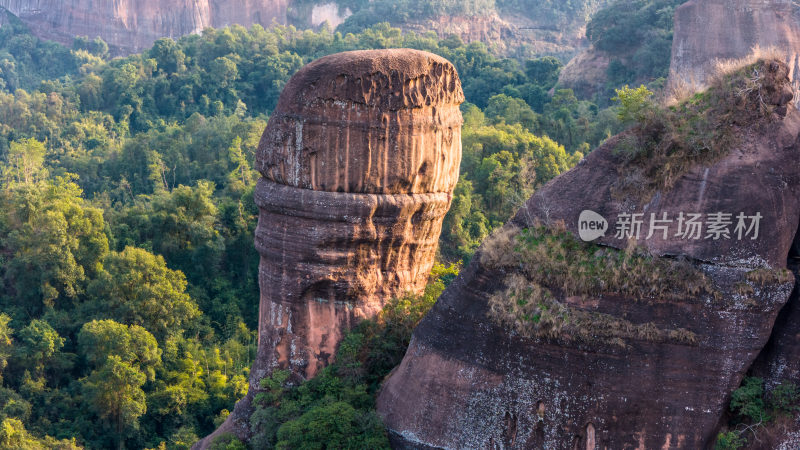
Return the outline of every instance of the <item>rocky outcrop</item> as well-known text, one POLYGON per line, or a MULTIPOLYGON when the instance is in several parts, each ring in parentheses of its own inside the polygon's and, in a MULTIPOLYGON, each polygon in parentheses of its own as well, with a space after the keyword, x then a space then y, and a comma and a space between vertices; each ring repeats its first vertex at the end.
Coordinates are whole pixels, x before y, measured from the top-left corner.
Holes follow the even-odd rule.
POLYGON ((775 48, 789 67, 791 79, 796 93, 800 88, 800 75, 797 68, 800 63, 800 11, 792 0, 691 0, 676 9, 669 84, 673 86, 686 84, 690 87, 705 85, 714 71, 716 61, 742 58, 750 54, 756 45, 762 49, 775 48))
POLYGON ((8 23, 10 23, 14 16, 9 13, 8 11, 1 7, 0 8, 0 28, 8 23))
MULTIPOLYGON (((332 29, 340 25, 355 12, 330 0, 301 1, 297 0, 169 0, 164 1, 144 0, 121 0, 113 2, 94 2, 90 0, 0 0, 0 7, 7 8, 29 26, 37 36, 70 45, 76 36, 100 37, 108 43, 113 56, 125 55, 149 48, 154 41, 162 37, 177 39, 187 34, 198 33, 208 27, 218 28, 236 24, 248 27, 256 23, 268 28, 273 22, 284 25, 291 24, 301 29, 321 27, 326 21, 332 29)), ((422 34, 434 31, 443 39, 455 34, 465 42, 485 42, 495 53, 520 58, 538 56, 542 54, 570 54, 585 45, 583 34, 589 14, 610 0, 599 0, 572 17, 549 3, 525 11, 489 9, 482 10, 473 15, 450 14, 445 12, 437 16, 420 19, 421 12, 402 20, 389 16, 384 19, 405 31, 412 31, 422 34)), ((458 10, 457 5, 450 5, 447 10, 458 10)), ((366 2, 361 8, 370 8, 366 2)))
POLYGON ((479 42, 486 43, 493 53, 501 55, 532 58, 546 54, 570 53, 581 44, 580 39, 567 39, 560 36, 554 36, 555 32, 545 33, 538 33, 529 26, 530 21, 526 21, 521 24, 516 24, 500 16, 496 13, 489 13, 479 16, 462 16, 444 15, 434 18, 423 20, 409 20, 408 22, 394 24, 404 30, 424 34, 430 31, 435 31, 441 40, 451 36, 458 36, 464 43, 479 42))
POLYGON ((252 369, 250 392, 219 431, 230 431, 247 438, 251 398, 259 388, 258 382, 276 368, 290 369, 296 378, 310 378, 329 362, 344 332, 361 320, 375 316, 389 299, 409 291, 421 292, 432 267, 443 220, 457 182, 461 153, 459 104, 465 100, 455 68, 443 58, 423 51, 399 49, 347 52, 324 57, 304 67, 288 81, 256 151, 256 167, 262 175, 254 196, 260 211, 255 243, 261 257, 259 280, 261 290, 258 355, 252 369))
POLYGON ((286 24, 286 11, 290 0, 170 0, 166 1, 138 0, 103 1, 81 0, 58 1, 54 0, 0 0, 0 5, 19 17, 38 36, 71 45, 74 36, 100 37, 107 42, 114 54, 125 54, 137 52, 150 47, 155 40, 162 37, 178 38, 186 34, 197 33, 208 27, 221 27, 238 24, 248 27, 254 24, 268 26, 274 21, 286 24))
POLYGON ((558 84, 559 88, 572 89, 579 98, 592 98, 596 93, 604 91, 607 81, 607 72, 610 62, 610 56, 591 47, 580 52, 566 64, 559 74, 558 84))
POLYGON ((384 384, 377 404, 396 446, 411 448, 553 448, 557 449, 704 448, 712 443, 732 393, 767 341, 776 318, 789 297, 794 281, 785 267, 800 220, 799 112, 786 106, 792 98, 787 66, 773 60, 740 72, 739 84, 719 87, 714 95, 738 95, 734 108, 744 115, 765 100, 762 120, 742 120, 716 105, 701 114, 727 116, 724 127, 708 126, 732 138, 719 149, 720 133, 710 147, 680 147, 657 122, 607 141, 572 170, 545 185, 500 232, 484 244, 458 279, 450 285, 415 331, 404 360, 384 384), (651 160, 661 147, 667 161, 645 170, 637 165, 651 160), (768 82, 748 91, 746 87, 752 73, 761 73, 768 82), (689 228, 689 214, 700 214, 699 238, 689 228), (719 153, 706 159, 692 159, 712 148, 719 153), (662 177, 657 188, 647 177, 662 177), (715 235, 717 229, 728 229, 729 236, 715 235), (578 236, 597 240, 591 244, 580 242, 578 236), (738 228, 737 215, 747 222, 738 228), (761 227, 755 237, 755 217, 761 227))
POLYGON ((396 25, 408 31, 413 31, 419 34, 423 34, 429 31, 435 31, 441 39, 454 35, 459 37, 464 43, 477 42, 482 42, 502 45, 504 51, 507 44, 518 43, 523 37, 515 27, 499 17, 496 13, 491 13, 487 11, 485 15, 468 16, 456 15, 444 15, 423 20, 410 20, 405 23, 397 23, 396 25))

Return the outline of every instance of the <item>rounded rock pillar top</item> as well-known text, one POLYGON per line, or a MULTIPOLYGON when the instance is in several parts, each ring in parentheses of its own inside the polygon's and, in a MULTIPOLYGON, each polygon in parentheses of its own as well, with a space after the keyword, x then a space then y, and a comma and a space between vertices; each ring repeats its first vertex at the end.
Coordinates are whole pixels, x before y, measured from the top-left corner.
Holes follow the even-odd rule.
POLYGON ((447 60, 426 52, 404 49, 347 52, 324 57, 306 66, 289 81, 259 145, 255 166, 266 179, 280 184, 319 191, 384 194, 452 192, 457 180, 461 155, 460 140, 461 115, 458 107, 464 99, 457 72, 447 60))
POLYGON ((251 386, 277 368, 287 368, 300 377, 309 378, 331 361, 337 345, 344 333, 361 319, 374 317, 391 297, 423 290, 434 259, 443 219, 448 209, 457 180, 461 156, 459 104, 465 99, 453 64, 438 56, 417 50, 396 49, 347 52, 324 57, 305 66, 288 82, 263 135, 256 154, 256 167, 263 176, 254 195, 260 212, 255 244, 261 256, 259 280, 261 290, 258 356, 251 375, 251 386))

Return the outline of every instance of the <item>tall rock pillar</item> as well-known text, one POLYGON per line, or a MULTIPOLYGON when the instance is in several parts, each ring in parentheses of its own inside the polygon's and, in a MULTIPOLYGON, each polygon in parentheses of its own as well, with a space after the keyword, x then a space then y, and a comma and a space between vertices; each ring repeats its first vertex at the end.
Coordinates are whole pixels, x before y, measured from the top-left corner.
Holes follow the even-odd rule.
POLYGON ((258 354, 250 375, 251 390, 219 429, 194 447, 206 448, 216 435, 229 431, 248 439, 251 401, 261 379, 280 367, 301 378, 311 378, 330 361, 344 333, 362 319, 374 317, 388 300, 409 291, 422 292, 432 267, 444 216, 448 210, 458 177, 461 157, 461 114, 459 108, 464 99, 458 75, 450 62, 431 53, 406 49, 345 52, 324 57, 307 65, 290 79, 264 132, 256 154, 256 168, 262 175, 254 196, 260 212, 254 243, 261 256, 259 271, 260 297, 258 354))
POLYGON ((310 377, 330 362, 343 333, 361 319, 375 316, 387 300, 406 291, 422 291, 433 262, 443 219, 449 207, 458 175, 461 153, 460 137, 462 90, 454 67, 446 59, 424 52, 404 49, 348 52, 322 58, 304 67, 289 81, 263 135, 256 156, 256 167, 262 175, 255 196, 260 213, 255 242, 261 257, 259 279, 261 292, 258 358, 252 376, 254 382, 278 367, 288 368, 301 377, 310 377))

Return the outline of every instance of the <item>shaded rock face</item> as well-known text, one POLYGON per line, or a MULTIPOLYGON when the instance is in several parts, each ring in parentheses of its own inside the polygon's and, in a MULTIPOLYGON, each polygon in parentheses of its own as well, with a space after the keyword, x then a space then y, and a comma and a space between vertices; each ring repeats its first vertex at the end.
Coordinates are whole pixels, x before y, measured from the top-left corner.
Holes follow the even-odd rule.
MULTIPOLYGON (((290 79, 264 132, 256 154, 256 167, 262 174, 254 196, 260 212, 254 243, 261 256, 259 272, 260 293, 259 348, 251 373, 250 392, 216 433, 230 431, 246 439, 249 432, 250 403, 261 379, 277 368, 289 369, 296 378, 310 378, 329 363, 344 332, 364 318, 373 318, 390 298, 409 292, 422 292, 432 266, 443 221, 457 181, 461 154, 460 130, 462 119, 458 105, 465 100, 455 68, 443 58, 417 50, 396 49, 347 52, 324 57, 304 67, 290 79)), ((208 446, 210 437, 197 446, 208 446)))
MULTIPOLYGON (((571 240, 579 235, 579 218, 583 210, 593 210, 609 220, 610 228, 593 254, 621 254, 629 243, 613 238, 619 214, 664 214, 675 219, 680 212, 708 214, 719 212, 762 214, 758 239, 684 239, 674 236, 676 223, 664 240, 658 232, 648 240, 643 232, 637 245, 648 250, 656 261, 687 261, 714 289, 681 296, 640 295, 609 291, 594 295, 566 295, 558 279, 543 284, 571 311, 606 319, 607 328, 588 329, 583 339, 566 334, 525 336, 518 328, 497 324, 491 304, 514 274, 538 273, 536 258, 529 266, 491 263, 504 255, 491 240, 484 244, 462 274, 443 294, 416 330, 402 363, 384 384, 377 403, 395 445, 406 448, 552 448, 556 449, 703 448, 712 444, 731 395, 769 338, 777 315, 789 298, 794 284, 784 269, 800 220, 799 112, 785 105, 791 95, 773 95, 778 113, 767 125, 737 128, 738 141, 725 156, 709 164, 694 166, 670 187, 651 196, 621 195, 614 188, 620 179, 625 136, 616 137, 588 155, 576 168, 546 184, 498 234, 535 226, 564 227, 571 240), (755 273, 784 273, 781 279, 751 283, 755 273), (673 331, 663 334, 634 331, 644 329, 673 331), (606 336, 622 337, 611 342, 606 336)), ((782 90, 790 91, 786 67, 774 62, 770 67, 782 76, 782 90)), ((665 281, 652 279, 642 291, 665 281)), ((622 266, 622 272, 638 269, 622 266)))
POLYGON ((736 59, 745 57, 750 54, 755 46, 765 49, 771 47, 778 49, 790 70, 790 76, 796 92, 800 91, 800 75, 798 71, 800 60, 800 9, 790 0, 691 0, 676 9, 669 84, 673 86, 682 81, 692 85, 704 85, 712 74, 716 60, 736 59))
MULTIPOLYGON (((781 383, 787 381, 796 383, 800 382, 800 287, 796 283, 789 300, 780 313, 776 320, 772 336, 767 344, 755 362, 752 371, 754 376, 758 376, 764 379, 767 389, 771 389, 781 383)), ((800 280, 800 267, 796 252, 789 258, 789 265, 796 278, 800 280)))
POLYGON ((286 11, 290 0, 171 0, 165 1, 143 0, 99 1, 85 0, 0 0, 0 5, 19 17, 36 35, 70 45, 74 36, 100 37, 108 43, 112 51, 117 54, 127 54, 137 52, 150 47, 155 40, 162 37, 178 38, 186 34, 197 33, 208 27, 221 28, 235 23, 248 27, 254 24, 268 26, 275 20, 280 23, 286 23, 286 11))

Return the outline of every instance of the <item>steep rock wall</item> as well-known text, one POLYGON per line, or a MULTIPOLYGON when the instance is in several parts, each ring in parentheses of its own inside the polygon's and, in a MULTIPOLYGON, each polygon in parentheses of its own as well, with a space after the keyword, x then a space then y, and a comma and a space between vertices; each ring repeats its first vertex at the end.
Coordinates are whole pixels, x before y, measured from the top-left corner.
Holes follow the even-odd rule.
POLYGON ((800 62, 800 8, 791 0, 691 0, 676 9, 669 85, 685 83, 690 86, 706 84, 713 71, 716 60, 741 59, 750 54, 755 46, 765 49, 773 47, 779 51, 790 70, 790 76, 796 93, 800 90, 800 75, 798 69, 800 62))
MULTIPOLYGON (((261 256, 259 271, 260 299, 258 354, 251 371, 249 395, 237 405, 229 420, 216 432, 231 431, 246 439, 249 431, 250 402, 262 379, 278 367, 288 369, 299 379, 312 377, 330 361, 344 333, 362 319, 374 317, 391 297, 423 290, 434 259, 443 220, 457 182, 461 153, 460 129, 462 120, 459 105, 465 99, 453 64, 438 56, 417 50, 396 49, 347 52, 324 57, 304 67, 290 79, 264 132, 256 154, 256 167, 262 175, 254 195, 260 214, 254 243, 261 256)), ((208 445, 213 435, 198 446, 208 445)))
MULTIPOLYGON (((732 132, 741 137, 726 156, 712 163, 695 165, 669 188, 648 195, 617 190, 621 183, 630 182, 624 154, 631 141, 623 134, 590 153, 576 168, 545 185, 495 238, 485 243, 459 278, 446 290, 416 330, 404 360, 385 383, 378 399, 378 408, 390 430, 395 446, 415 448, 553 448, 557 449, 678 448, 707 448, 713 441, 733 391, 768 340, 776 317, 788 298, 794 283, 784 268, 800 219, 799 135, 800 113, 786 105, 791 98, 787 67, 775 61, 767 70, 782 82, 765 97, 777 113, 766 125, 737 127, 732 132), (630 247, 628 241, 615 239, 614 218, 624 214, 677 218, 679 214, 728 212, 762 216, 759 238, 742 240, 686 239, 676 236, 675 222, 668 234, 637 235, 637 244, 668 268, 665 279, 627 262, 618 267, 622 274, 643 270, 645 283, 618 287, 629 293, 609 290, 591 295, 567 295, 564 290, 577 288, 549 271, 584 247, 568 244, 569 252, 547 263, 547 253, 540 249, 525 265, 516 255, 514 242, 501 245, 504 234, 539 225, 558 228, 560 221, 570 243, 580 234, 579 219, 585 209, 598 213, 612 224, 585 258, 614 262, 630 247), (517 326, 496 321, 498 294, 507 296, 514 276, 526 278, 536 274, 579 325, 543 335, 527 335, 517 326), (647 294, 665 283, 667 289, 683 284, 686 263, 709 287, 679 295, 647 294), (783 277, 761 282, 751 281, 756 274, 781 272, 783 277)), ((593 284, 598 277, 581 275, 598 267, 590 265, 568 266, 568 275, 593 284)), ((548 316, 547 307, 540 307, 539 321, 558 321, 561 313, 548 316)), ((530 328, 537 318, 516 319, 530 328)), ((530 302, 522 295, 522 303, 500 304, 510 308, 530 302)), ((528 281, 524 288, 532 292, 540 286, 528 281)))
POLYGON ((178 38, 186 34, 197 33, 208 27, 221 27, 238 24, 248 27, 257 23, 268 26, 275 20, 280 23, 286 23, 286 10, 290 0, 170 0, 164 1, 142 0, 96 1, 90 0, 0 0, 0 5, 16 15, 39 36, 70 45, 73 37, 83 35, 93 38, 98 36, 105 40, 115 54, 126 54, 140 51, 151 46, 154 41, 162 37, 178 38))

